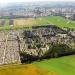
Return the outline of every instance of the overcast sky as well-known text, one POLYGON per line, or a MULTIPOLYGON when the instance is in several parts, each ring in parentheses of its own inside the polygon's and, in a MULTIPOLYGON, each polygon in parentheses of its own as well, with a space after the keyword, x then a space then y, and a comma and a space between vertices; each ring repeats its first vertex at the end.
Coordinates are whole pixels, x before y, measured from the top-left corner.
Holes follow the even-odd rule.
POLYGON ((15 2, 26 2, 37 1, 75 1, 75 0, 0 0, 0 3, 8 3, 12 2, 10 3, 15 2))

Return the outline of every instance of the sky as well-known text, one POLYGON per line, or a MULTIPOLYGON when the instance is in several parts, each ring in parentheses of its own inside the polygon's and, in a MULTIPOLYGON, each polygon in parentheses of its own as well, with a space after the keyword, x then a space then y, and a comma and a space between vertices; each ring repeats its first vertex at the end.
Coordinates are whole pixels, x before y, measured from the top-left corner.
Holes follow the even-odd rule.
POLYGON ((0 3, 7 3, 20 2, 25 2, 38 1, 75 1, 75 0, 0 0, 0 3))

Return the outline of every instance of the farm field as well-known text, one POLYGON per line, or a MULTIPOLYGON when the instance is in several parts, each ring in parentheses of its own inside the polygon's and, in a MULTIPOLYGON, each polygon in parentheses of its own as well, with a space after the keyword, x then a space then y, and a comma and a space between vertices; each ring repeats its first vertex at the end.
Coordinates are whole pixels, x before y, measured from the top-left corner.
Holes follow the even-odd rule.
POLYGON ((36 26, 36 25, 49 25, 52 24, 52 25, 57 25, 59 27, 63 28, 63 27, 69 27, 69 28, 73 28, 75 30, 75 21, 72 21, 59 16, 47 16, 47 17, 38 17, 38 18, 27 18, 28 19, 20 18, 20 19, 13 19, 14 20, 4 19, 3 21, 6 21, 4 22, 5 24, 3 24, 1 23, 2 22, 2 19, 0 19, 0 26, 5 25, 6 26, 0 27, 0 30, 1 28, 4 28, 4 27, 9 29, 10 28, 10 25, 14 25, 13 28, 23 28, 23 27, 31 27, 31 26, 36 26), (11 22, 9 23, 9 22, 11 22), (2 25, 1 24, 2 24, 2 25))
POLYGON ((17 64, 0 66, 0 75, 75 75, 75 55, 71 55, 73 56, 66 56, 58 58, 46 59, 42 61, 37 62, 39 61, 37 61, 30 64, 17 64))

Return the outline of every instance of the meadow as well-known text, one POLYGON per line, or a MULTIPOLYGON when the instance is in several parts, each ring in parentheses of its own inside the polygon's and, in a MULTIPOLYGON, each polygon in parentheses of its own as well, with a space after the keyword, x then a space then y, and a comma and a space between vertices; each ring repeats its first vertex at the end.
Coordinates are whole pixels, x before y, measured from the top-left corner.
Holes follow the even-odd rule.
POLYGON ((70 55, 72 56, 66 56, 58 58, 45 59, 42 61, 36 61, 30 64, 16 64, 4 65, 0 66, 0 75, 75 75, 75 55, 70 55))
MULTIPOLYGON (((12 29, 10 28, 14 29, 18 29, 22 28, 25 29, 23 28, 28 27, 32 28, 30 27, 35 26, 40 25, 38 26, 43 25, 55 25, 61 28, 67 27, 72 28, 75 30, 75 21, 74 21, 67 19, 63 18, 65 17, 55 16, 48 16, 44 17, 32 18, 18 18, 20 19, 16 18, 18 19, 13 19, 13 23, 14 21, 13 26, 9 25, 8 21, 9 23, 9 19, 4 19, 6 20, 6 24, 5 22, 4 26, 0 25, 1 26, 0 29, 12 29)), ((1 22, 1 18, 0 20, 1 22)))
POLYGON ((75 75, 75 55, 71 55, 73 56, 66 56, 59 58, 50 59, 41 61, 42 62, 34 62, 33 64, 37 66, 39 66, 39 68, 42 68, 55 73, 59 75, 75 75))

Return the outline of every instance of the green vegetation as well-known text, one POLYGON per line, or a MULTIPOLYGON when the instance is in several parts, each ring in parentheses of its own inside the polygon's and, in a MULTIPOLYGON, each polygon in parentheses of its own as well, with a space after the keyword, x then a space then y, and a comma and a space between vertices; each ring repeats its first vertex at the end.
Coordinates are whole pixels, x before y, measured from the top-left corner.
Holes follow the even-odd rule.
POLYGON ((57 58, 45 60, 38 62, 36 62, 32 63, 40 68, 47 69, 48 71, 52 71, 58 74, 59 75, 75 75, 75 56, 64 56, 66 57, 57 58))
MULTIPOLYGON (((59 16, 46 16, 48 17, 44 17, 32 18, 28 19, 30 20, 26 19, 14 19, 14 21, 17 20, 17 24, 20 24, 18 25, 17 26, 15 22, 14 24, 16 25, 12 26, 14 27, 7 25, 7 21, 6 24, 6 26, 0 27, 0 29, 12 29, 10 28, 17 29, 29 27, 31 28, 32 26, 41 25, 50 25, 48 24, 57 25, 57 26, 62 28, 66 27, 73 28, 75 31, 75 21, 69 20, 59 16), (27 22, 26 23, 26 21, 27 21, 27 22), (24 22, 24 23, 23 24, 23 22, 24 22)), ((7 18, 6 20, 8 21, 7 18)), ((0 20, 1 20, 1 19, 0 18, 0 20)), ((1 26, 2 26, 2 25, 1 24, 1 26)))
POLYGON ((59 58, 46 59, 42 61, 38 62, 39 61, 34 62, 31 64, 16 64, 10 65, 12 64, 8 65, 0 66, 0 75, 75 75, 75 55, 71 55, 73 56, 66 56, 59 58))
POLYGON ((2 26, 1 25, 0 30, 5 30, 16 29, 31 29, 31 26, 13 26, 5 25, 7 26, 2 26))
POLYGON ((50 16, 46 17, 42 17, 35 19, 39 21, 37 22, 39 26, 39 23, 41 25, 45 25, 50 24, 57 25, 57 26, 62 28, 67 27, 75 29, 75 21, 72 21, 59 16, 50 16))

